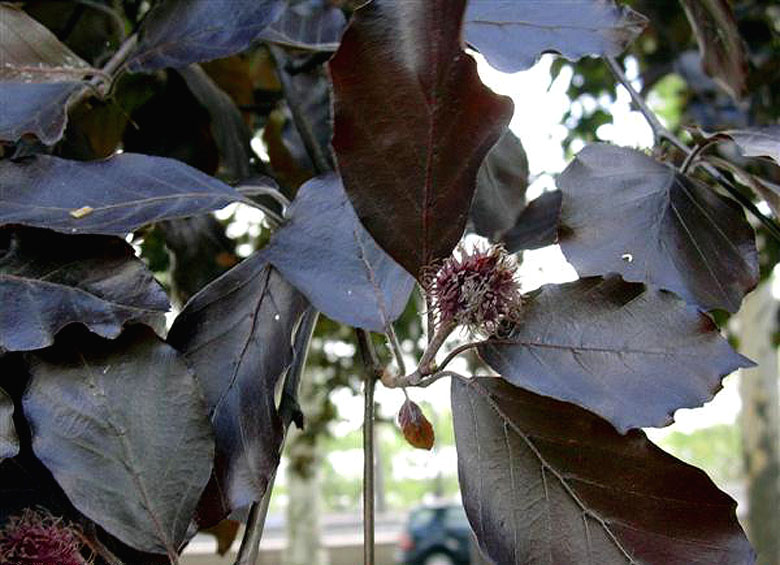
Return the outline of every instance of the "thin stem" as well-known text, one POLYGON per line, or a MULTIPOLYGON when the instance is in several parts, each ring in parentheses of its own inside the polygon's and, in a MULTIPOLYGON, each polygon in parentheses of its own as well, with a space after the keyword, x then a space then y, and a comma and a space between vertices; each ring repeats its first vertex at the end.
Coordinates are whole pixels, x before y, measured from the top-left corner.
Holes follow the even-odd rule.
POLYGON ((386 336, 390 345, 390 348, 393 353, 399 372, 402 375, 406 374, 406 367, 404 362, 401 347, 396 333, 392 324, 388 323, 386 327, 386 336))
POLYGON ((235 565, 256 565, 259 554, 259 545, 262 537, 274 483, 275 481, 276 471, 271 476, 267 485, 266 490, 260 502, 256 502, 251 505, 249 515, 247 519, 246 528, 239 551, 236 558, 235 565))
POLYGON ((269 45, 268 49, 276 63, 278 77, 294 122, 303 142, 307 152, 313 163, 315 172, 319 175, 327 172, 333 169, 314 134, 313 129, 299 102, 295 88, 285 68, 287 58, 285 52, 277 46, 269 45))
POLYGON ((77 534, 84 543, 93 553, 98 555, 110 565, 123 565, 122 561, 101 542, 98 538, 94 526, 90 526, 89 533, 85 532, 78 532, 77 534))
POLYGON ((470 349, 479 347, 482 342, 470 342, 457 347, 450 352, 442 361, 439 366, 439 369, 443 369, 456 357, 460 354, 470 349))
POLYGON ((138 36, 134 34, 124 40, 118 49, 101 69, 100 75, 93 78, 76 94, 68 101, 68 108, 74 108, 95 92, 96 92, 102 97, 108 92, 115 75, 120 69, 137 44, 138 36), (101 83, 105 83, 103 87, 101 89, 101 83))
POLYGON ((364 524, 364 565, 374 565, 375 561, 374 547, 375 515, 374 499, 375 493, 374 462, 374 393, 376 381, 383 371, 369 334, 364 330, 356 329, 358 344, 365 370, 365 385, 363 438, 364 460, 363 502, 364 524))
MULTIPOLYGON (((625 75, 622 68, 614 57, 606 57, 605 59, 611 71, 615 77, 627 90, 634 104, 643 115, 653 131, 656 145, 663 139, 667 140, 679 149, 688 157, 693 151, 663 125, 641 96, 633 87, 625 75)), ((727 190, 730 194, 734 198, 756 217, 779 242, 780 240, 780 226, 762 213, 751 200, 743 195, 736 186, 712 166, 703 165, 702 169, 717 183, 727 190)))
POLYGON ((720 140, 716 138, 711 138, 695 146, 693 150, 689 152, 680 166, 679 169, 680 174, 686 174, 692 163, 707 149, 712 146, 717 144, 720 140))

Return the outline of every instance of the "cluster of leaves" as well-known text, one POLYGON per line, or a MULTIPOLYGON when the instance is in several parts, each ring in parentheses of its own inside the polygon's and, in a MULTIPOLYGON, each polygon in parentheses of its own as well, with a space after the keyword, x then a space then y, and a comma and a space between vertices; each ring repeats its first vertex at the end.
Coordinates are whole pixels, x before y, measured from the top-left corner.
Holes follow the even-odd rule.
MULTIPOLYGON (((83 13, 58 37, 42 23, 45 6, 0 4, 0 136, 4 156, 0 161, 0 520, 38 503, 78 524, 101 560, 131 563, 174 562, 192 534, 260 501, 272 484, 287 426, 302 419, 295 396, 317 312, 358 331, 393 334, 392 324, 405 311, 412 289, 450 256, 467 227, 515 251, 558 241, 583 279, 518 299, 499 331, 476 344, 481 357, 499 376, 452 379, 452 401, 463 501, 483 552, 498 563, 557 562, 747 563, 754 557, 734 514, 735 505, 703 473, 657 450, 637 428, 666 425, 678 408, 698 406, 712 398, 724 375, 751 363, 731 349, 706 311, 735 311, 759 278, 755 239, 741 206, 691 173, 691 158, 679 169, 636 150, 597 144, 583 149, 557 181, 560 189, 526 207, 527 163, 519 141, 507 130, 513 103, 482 85, 466 43, 502 71, 524 70, 547 50, 571 58, 618 55, 641 31, 646 20, 631 9, 601 0, 553 3, 530 0, 374 0, 356 10, 321 0, 162 0, 141 18, 138 2, 126 1, 121 14, 97 2, 117 42, 81 58, 65 44, 83 13), (202 258, 225 274, 207 284, 179 276, 180 296, 190 297, 166 333, 167 295, 125 240, 130 233, 149 242, 162 238, 182 270, 202 258), (233 201, 262 209, 274 231, 268 243, 239 263, 211 212, 233 201), (261 126, 271 163, 252 158, 248 140, 261 126)), ((433 358, 452 327, 440 323, 417 369, 408 375, 385 372, 387 385, 422 384, 446 374, 433 358)), ((729 136, 750 155, 777 157, 778 131, 774 128, 715 133, 704 144, 729 136)), ((428 448, 434 431, 410 404, 401 419, 419 427, 413 441, 428 448)), ((684 2, 692 18, 702 17, 699 9, 684 2)))

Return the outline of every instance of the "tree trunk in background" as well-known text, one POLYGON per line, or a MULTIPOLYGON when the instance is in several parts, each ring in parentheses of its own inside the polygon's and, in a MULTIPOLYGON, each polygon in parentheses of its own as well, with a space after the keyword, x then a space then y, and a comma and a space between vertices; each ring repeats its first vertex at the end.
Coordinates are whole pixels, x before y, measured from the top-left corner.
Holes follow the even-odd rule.
MULTIPOLYGON (((286 453, 288 460, 286 476, 289 500, 286 514, 287 548, 283 557, 283 565, 326 565, 327 560, 326 552, 321 543, 321 477, 320 472, 323 456, 318 434, 313 428, 308 426, 302 431, 291 425, 286 442, 286 453)), ((318 417, 313 413, 322 409, 311 378, 303 378, 300 385, 299 402, 306 417, 318 417)))
POLYGON ((741 427, 749 513, 747 526, 750 540, 758 553, 758 565, 780 565, 780 397, 778 391, 778 368, 777 349, 774 344, 774 336, 776 329, 777 303, 772 296, 771 279, 759 287, 745 302, 738 318, 741 352, 759 364, 757 368, 742 371, 740 387, 742 402, 741 427))

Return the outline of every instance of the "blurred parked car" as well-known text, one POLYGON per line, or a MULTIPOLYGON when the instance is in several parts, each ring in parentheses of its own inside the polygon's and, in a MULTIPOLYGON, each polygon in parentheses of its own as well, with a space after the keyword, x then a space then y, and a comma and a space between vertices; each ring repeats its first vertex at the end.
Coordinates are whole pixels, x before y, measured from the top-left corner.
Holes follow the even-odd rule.
POLYGON ((397 556, 397 562, 406 565, 469 565, 470 559, 472 533, 463 507, 457 504, 426 506, 417 508, 411 511, 408 522, 401 535, 397 556))

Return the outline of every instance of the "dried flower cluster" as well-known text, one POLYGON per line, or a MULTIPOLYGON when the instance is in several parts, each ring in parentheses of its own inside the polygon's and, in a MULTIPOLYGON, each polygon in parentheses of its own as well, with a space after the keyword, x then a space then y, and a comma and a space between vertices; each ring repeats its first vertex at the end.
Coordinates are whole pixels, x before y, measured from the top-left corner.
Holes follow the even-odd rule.
POLYGON ((83 565, 87 563, 80 553, 83 544, 74 527, 68 525, 60 518, 27 508, 21 515, 11 517, 0 531, 0 565, 83 565))
POLYGON ((471 331, 490 335, 495 333, 502 322, 511 321, 516 317, 521 305, 521 297, 518 284, 515 277, 517 266, 513 258, 500 246, 492 246, 485 250, 476 248, 470 253, 460 248, 460 258, 453 256, 446 260, 427 285, 427 291, 435 308, 439 325, 464 325, 471 331))

